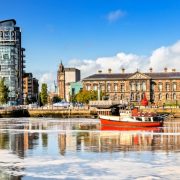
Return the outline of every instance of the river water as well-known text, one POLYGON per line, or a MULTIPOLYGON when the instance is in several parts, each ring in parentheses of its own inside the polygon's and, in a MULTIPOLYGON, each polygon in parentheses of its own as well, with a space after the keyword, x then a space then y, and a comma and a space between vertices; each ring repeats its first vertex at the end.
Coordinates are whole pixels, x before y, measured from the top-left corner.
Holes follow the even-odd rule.
POLYGON ((180 121, 166 123, 163 128, 139 130, 123 129, 118 130, 102 128, 98 119, 70 119, 40 118, 18 118, 6 119, 0 118, 0 180, 22 180, 31 179, 35 180, 48 179, 97 179, 136 179, 140 180, 161 179, 165 180, 170 179, 174 180, 180 178, 180 121))

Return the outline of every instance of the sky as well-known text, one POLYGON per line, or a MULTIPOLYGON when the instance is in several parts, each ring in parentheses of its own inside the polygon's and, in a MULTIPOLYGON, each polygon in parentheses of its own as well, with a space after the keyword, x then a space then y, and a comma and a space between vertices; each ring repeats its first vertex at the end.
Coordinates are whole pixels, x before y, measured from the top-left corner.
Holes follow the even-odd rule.
POLYGON ((108 68, 112 68, 112 72, 117 73, 124 67, 127 72, 133 72, 138 69, 143 72, 147 71, 150 66, 155 71, 162 71, 166 65, 169 69, 176 68, 179 72, 180 66, 180 0, 29 0, 25 1, 21 0, 0 0, 1 11, 0 14, 0 20, 11 19, 15 19, 22 32, 22 45, 26 50, 26 72, 32 72, 34 76, 38 78, 40 82, 48 83, 50 90, 53 89, 54 80, 56 80, 56 73, 61 59, 65 67, 75 67, 81 70, 82 78, 95 73, 100 69, 106 73, 108 68))

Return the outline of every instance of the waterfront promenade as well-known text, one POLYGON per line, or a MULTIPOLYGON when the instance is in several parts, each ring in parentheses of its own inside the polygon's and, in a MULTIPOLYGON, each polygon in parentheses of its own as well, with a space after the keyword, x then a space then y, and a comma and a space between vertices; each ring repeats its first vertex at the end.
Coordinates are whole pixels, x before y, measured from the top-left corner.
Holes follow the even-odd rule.
MULTIPOLYGON (((89 117, 93 118, 97 118, 98 117, 96 108, 89 108, 88 106, 80 107, 62 108, 64 107, 55 107, 51 106, 47 107, 27 108, 19 106, 15 106, 6 108, 0 110, 0 117, 59 117, 63 118, 78 117, 76 118, 82 117, 89 118, 89 117)), ((172 115, 174 117, 180 117, 180 108, 166 108, 161 107, 157 108, 144 108, 140 111, 147 112, 166 113, 168 113, 172 115)))

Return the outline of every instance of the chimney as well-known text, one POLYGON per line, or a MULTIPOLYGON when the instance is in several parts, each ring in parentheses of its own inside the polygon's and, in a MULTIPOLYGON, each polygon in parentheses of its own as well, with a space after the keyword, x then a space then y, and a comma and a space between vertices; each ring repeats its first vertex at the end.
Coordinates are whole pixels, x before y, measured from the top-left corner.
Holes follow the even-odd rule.
POLYGON ((151 66, 149 69, 149 70, 151 74, 153 70, 151 66))
POLYGON ((176 72, 176 69, 174 68, 173 67, 172 72, 176 72))
POLYGON ((164 72, 167 72, 167 67, 165 67, 164 70, 164 72))
POLYGON ((102 72, 102 70, 98 70, 98 73, 101 74, 102 72))
POLYGON ((110 73, 111 75, 112 70, 110 67, 108 70, 109 75, 110 73))
POLYGON ((125 73, 125 68, 123 68, 121 69, 122 73, 125 73))

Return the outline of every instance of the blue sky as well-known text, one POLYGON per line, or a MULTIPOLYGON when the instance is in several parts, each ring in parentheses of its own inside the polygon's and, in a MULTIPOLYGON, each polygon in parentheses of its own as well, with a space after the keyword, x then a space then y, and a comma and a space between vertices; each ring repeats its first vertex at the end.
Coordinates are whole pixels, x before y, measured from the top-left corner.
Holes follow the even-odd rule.
POLYGON ((49 71, 55 72, 61 59, 66 66, 76 65, 81 68, 79 65, 82 61, 87 65, 87 59, 89 64, 96 63, 98 58, 105 57, 113 57, 123 51, 126 55, 130 53, 142 57, 151 57, 153 52, 160 47, 168 47, 178 42, 180 38, 180 0, 30 0, 26 1, 20 0, 7 0, 9 1, 0 0, 1 8, 1 20, 14 18, 17 22, 17 26, 21 26, 23 39, 23 45, 26 49, 26 71, 30 71, 38 75, 38 73, 45 73, 49 71))

